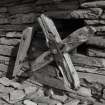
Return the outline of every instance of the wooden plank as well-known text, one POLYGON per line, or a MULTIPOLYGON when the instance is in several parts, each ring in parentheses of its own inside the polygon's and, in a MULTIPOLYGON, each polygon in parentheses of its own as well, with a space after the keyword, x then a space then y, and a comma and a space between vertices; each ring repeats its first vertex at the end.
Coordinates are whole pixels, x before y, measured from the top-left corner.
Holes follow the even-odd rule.
MULTIPOLYGON (((62 52, 65 51, 70 52, 83 43, 87 41, 88 37, 89 36, 93 35, 95 31, 96 30, 87 27, 83 27, 75 31, 69 35, 64 39, 63 40, 63 44, 64 42, 65 46, 62 50, 61 48, 62 52)), ((33 62, 31 66, 32 66, 32 70, 35 71, 48 64, 53 61, 53 57, 49 56, 51 57, 47 57, 49 54, 50 56, 50 52, 48 51, 46 52, 41 55, 40 54, 40 58, 44 58, 42 60, 42 62, 38 63, 40 62, 36 63, 38 62, 35 62, 39 60, 33 61, 33 62), (48 59, 44 59, 46 56, 48 59)))
POLYGON ((16 78, 16 76, 19 72, 22 66, 22 62, 24 61, 26 56, 27 56, 27 54, 30 44, 32 36, 32 27, 29 27, 23 31, 23 35, 21 39, 21 42, 20 43, 18 52, 15 64, 13 72, 13 76, 15 76, 16 78))
POLYGON ((39 21, 45 35, 47 44, 48 44, 49 48, 51 48, 51 51, 55 49, 56 49, 57 53, 58 54, 54 54, 55 60, 58 66, 61 71, 62 74, 64 78, 65 85, 69 87, 67 88, 69 88, 71 80, 71 78, 73 79, 73 83, 75 88, 78 88, 80 85, 79 79, 74 67, 71 61, 71 59, 68 53, 65 53, 61 54, 60 50, 57 45, 58 42, 58 44, 62 43, 62 41, 58 32, 57 31, 55 26, 52 20, 47 17, 43 15, 41 15, 41 17, 39 21), (59 63, 59 59, 60 61, 62 63, 59 63), (55 58, 57 57, 58 59, 55 58))

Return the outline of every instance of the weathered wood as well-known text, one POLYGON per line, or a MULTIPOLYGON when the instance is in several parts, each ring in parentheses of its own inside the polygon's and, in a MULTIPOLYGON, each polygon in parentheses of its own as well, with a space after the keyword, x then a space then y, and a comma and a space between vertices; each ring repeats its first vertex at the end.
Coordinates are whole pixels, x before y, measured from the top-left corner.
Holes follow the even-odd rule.
MULTIPOLYGON (((64 42, 66 47, 65 47, 62 49, 63 53, 65 51, 66 52, 70 52, 78 46, 87 41, 88 37, 89 36, 93 35, 95 31, 94 28, 89 27, 91 28, 87 27, 83 27, 75 31, 68 36, 63 40, 63 44, 64 42)), ((53 58, 51 56, 49 57, 46 56, 50 55, 49 52, 50 51, 46 52, 43 54, 39 56, 41 57, 42 59, 43 57, 42 62, 39 63, 38 61, 38 63, 36 62, 37 60, 36 58, 36 61, 32 61, 34 62, 32 64, 31 67, 32 65, 32 70, 35 71, 44 66, 48 64, 52 61, 53 61, 53 58), (43 59, 46 57, 50 59, 43 59)))
POLYGON ((71 80, 72 79, 73 84, 75 88, 78 88, 80 85, 79 79, 77 74, 73 65, 70 57, 68 53, 67 52, 65 53, 61 53, 60 49, 57 44, 63 43, 62 42, 62 41, 58 32, 57 31, 57 30, 52 20, 45 16, 46 15, 41 15, 41 18, 39 18, 39 21, 44 33, 46 38, 46 42, 52 53, 54 49, 55 50, 58 52, 55 54, 54 53, 54 58, 58 66, 58 67, 60 70, 62 74, 64 79, 65 85, 69 88, 71 80))
POLYGON ((88 48, 87 50, 87 54, 90 56, 94 57, 98 57, 105 58, 105 51, 103 50, 96 49, 88 48))
POLYGON ((80 5, 83 7, 91 7, 89 8, 94 7, 99 7, 104 8, 105 6, 105 1, 103 0, 101 1, 96 1, 90 2, 86 2, 80 5))
POLYGON ((105 59, 101 58, 89 57, 84 55, 78 54, 73 54, 75 55, 71 56, 73 63, 76 64, 83 66, 86 65, 84 66, 97 67, 104 68, 105 66, 105 59))
POLYGON ((19 72, 22 66, 22 62, 24 61, 26 56, 27 56, 27 54, 30 44, 32 36, 32 28, 30 27, 28 28, 23 31, 23 35, 21 39, 21 42, 20 43, 18 52, 15 64, 13 72, 13 76, 15 76, 16 78, 16 76, 19 72))

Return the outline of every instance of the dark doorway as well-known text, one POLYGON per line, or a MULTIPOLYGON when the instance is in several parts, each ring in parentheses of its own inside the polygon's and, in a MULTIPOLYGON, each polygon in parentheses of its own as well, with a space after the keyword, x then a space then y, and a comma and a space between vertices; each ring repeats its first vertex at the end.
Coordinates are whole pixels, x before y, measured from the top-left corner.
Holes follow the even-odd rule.
POLYGON ((82 19, 53 19, 54 22, 57 28, 57 29, 61 36, 63 38, 67 37, 69 34, 78 29, 84 26, 85 26, 84 20, 82 19))

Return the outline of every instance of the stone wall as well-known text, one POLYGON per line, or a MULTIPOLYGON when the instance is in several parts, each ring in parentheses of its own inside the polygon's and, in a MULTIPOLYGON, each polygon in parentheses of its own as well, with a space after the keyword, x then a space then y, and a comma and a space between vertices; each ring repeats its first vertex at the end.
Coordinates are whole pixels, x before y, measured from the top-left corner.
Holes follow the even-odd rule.
MULTIPOLYGON (((20 41, 21 35, 22 37, 22 32, 26 27, 35 25, 34 26, 34 28, 37 32, 38 33, 37 36, 39 35, 40 37, 40 32, 38 31, 38 27, 37 18, 41 13, 43 13, 55 20, 66 20, 64 21, 71 19, 79 20, 83 20, 85 26, 86 25, 91 26, 95 28, 96 29, 96 33, 90 38, 86 44, 86 50, 85 48, 86 54, 84 55, 78 55, 76 58, 78 62, 77 63, 74 56, 73 58, 74 60, 73 61, 78 69, 79 67, 84 68, 84 66, 79 66, 81 65, 85 65, 85 69, 86 67, 88 69, 90 66, 94 68, 104 68, 105 66, 104 61, 105 63, 105 58, 104 60, 105 54, 104 55, 105 42, 104 38, 105 30, 105 1, 99 1, 99 0, 91 2, 86 2, 86 0, 80 0, 79 2, 76 0, 64 0, 24 0, 2 0, 4 1, 0 1, 0 72, 7 72, 7 70, 9 70, 13 69, 14 64, 16 57, 17 52, 18 50, 18 46, 20 41), (91 64, 93 63, 92 62, 96 63, 95 66, 91 64), (83 59, 85 61, 89 63, 82 62, 83 59), (97 66, 97 63, 101 65, 102 66, 97 66), (98 56, 98 60, 97 58, 98 56)), ((62 23, 61 23, 57 25, 57 28, 62 27, 62 23)))

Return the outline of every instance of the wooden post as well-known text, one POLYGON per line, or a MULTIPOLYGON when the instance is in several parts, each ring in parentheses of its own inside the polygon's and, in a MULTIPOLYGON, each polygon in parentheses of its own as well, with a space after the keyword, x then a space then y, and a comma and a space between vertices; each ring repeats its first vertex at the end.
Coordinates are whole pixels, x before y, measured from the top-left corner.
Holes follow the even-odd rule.
POLYGON ((46 16, 42 14, 40 18, 38 19, 43 31, 45 35, 47 44, 54 56, 54 60, 55 60, 63 76, 65 85, 66 88, 70 88, 71 87, 71 83, 72 81, 75 88, 76 88, 80 87, 80 83, 78 75, 71 61, 71 59, 68 53, 66 52, 67 53, 63 52, 63 54, 60 50, 59 46, 60 44, 62 45, 63 43, 58 32, 57 31, 57 30, 52 20, 47 17, 46 16))
POLYGON ((19 46, 19 50, 18 51, 16 60, 13 72, 13 77, 15 77, 18 73, 19 75, 20 70, 22 66, 22 62, 24 61, 26 56, 27 56, 27 54, 30 44, 32 36, 32 27, 30 27, 26 28, 23 32, 23 35, 21 39, 20 45, 19 46))

